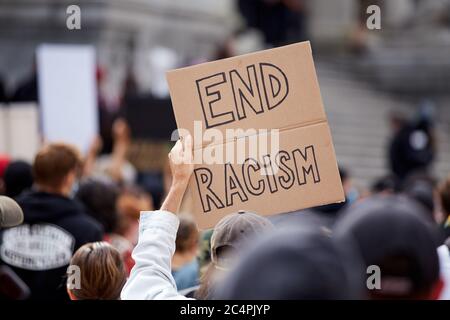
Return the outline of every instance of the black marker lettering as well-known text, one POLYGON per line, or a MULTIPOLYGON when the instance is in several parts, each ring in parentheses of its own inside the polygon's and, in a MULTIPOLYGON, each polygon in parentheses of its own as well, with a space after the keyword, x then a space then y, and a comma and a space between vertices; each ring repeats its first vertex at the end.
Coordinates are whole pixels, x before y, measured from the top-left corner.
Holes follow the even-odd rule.
POLYGON ((231 164, 226 162, 225 167, 225 188, 226 206, 233 206, 233 196, 238 195, 241 201, 244 202, 248 200, 248 198, 231 164))
POLYGON ((199 98, 201 103, 202 111, 204 116, 206 128, 210 128, 233 122, 235 119, 233 111, 226 111, 221 113, 217 113, 213 112, 213 104, 219 102, 222 98, 221 91, 219 88, 211 92, 211 89, 218 87, 225 83, 226 83, 225 73, 221 72, 195 81, 196 82, 199 98))
POLYGON ((194 172, 199 193, 204 213, 211 211, 211 202, 216 208, 220 209, 224 208, 224 205, 219 198, 213 191, 210 187, 212 182, 213 176, 211 171, 207 168, 196 168, 194 172))
POLYGON ((234 100, 237 113, 239 120, 246 118, 245 104, 247 105, 252 109, 255 114, 259 114, 264 112, 262 102, 256 71, 255 65, 251 65, 247 67, 248 85, 244 80, 239 73, 235 70, 230 70, 230 78, 234 100))
MULTIPOLYGON (((244 161, 244 162, 242 166, 242 173, 244 178, 244 182, 249 193, 256 196, 261 195, 265 190, 265 186, 264 179, 260 178, 257 182, 257 187, 252 183, 251 172, 255 173, 261 170, 261 166, 255 159, 249 158, 244 161)), ((260 176, 260 174, 257 175, 260 176)))
POLYGON ((315 154, 314 148, 312 145, 305 148, 304 153, 299 149, 296 149, 292 152, 295 164, 298 183, 300 185, 307 184, 307 176, 312 174, 314 183, 320 182, 320 177, 316 159, 315 154), (299 174, 299 168, 302 171, 299 174))

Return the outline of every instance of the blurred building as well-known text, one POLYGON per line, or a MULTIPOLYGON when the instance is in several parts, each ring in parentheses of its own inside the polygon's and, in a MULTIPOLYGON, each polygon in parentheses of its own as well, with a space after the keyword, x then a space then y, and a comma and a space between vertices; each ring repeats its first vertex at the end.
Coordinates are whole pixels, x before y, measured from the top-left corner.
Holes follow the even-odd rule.
MULTIPOLYGON (((300 4, 303 16, 303 35, 312 42, 321 88, 335 143, 339 162, 350 169, 359 183, 366 185, 373 179, 386 173, 386 144, 390 134, 388 118, 391 111, 400 111, 412 116, 419 101, 425 98, 433 100, 436 106, 438 154, 435 169, 438 176, 446 175, 450 170, 450 134, 448 126, 450 118, 448 91, 450 84, 450 0, 332 0, 282 0, 285 5, 300 4), (366 30, 365 21, 368 16, 365 10, 370 3, 381 6, 381 30, 366 30)), ((238 0, 199 0, 179 1, 157 0, 80 0, 75 2, 67 0, 0 0, 0 79, 5 80, 7 89, 12 89, 32 72, 35 47, 42 43, 87 43, 96 45, 99 65, 106 70, 104 89, 106 96, 113 97, 119 95, 125 78, 130 71, 134 74, 139 90, 146 91, 156 87, 151 53, 156 47, 160 52, 170 52, 178 66, 194 63, 217 57, 217 50, 248 23, 238 9, 238 0), (66 26, 66 7, 75 3, 81 7, 81 30, 68 30, 66 26)), ((260 29, 240 34, 237 53, 261 49, 272 45, 264 42, 260 29)), ((264 0, 247 0, 256 5, 264 0)))
POLYGON ((32 71, 33 57, 36 46, 42 43, 80 43, 94 44, 97 48, 99 65, 108 71, 106 90, 112 92, 117 90, 129 69, 134 71, 141 89, 148 89, 151 81, 149 69, 149 50, 155 46, 171 48, 176 52, 181 62, 203 56, 207 57, 228 35, 235 22, 232 7, 232 1, 224 0, 209 1, 205 0, 175 1, 153 0, 84 0, 78 1, 62 0, 58 1, 46 0, 0 0, 0 74, 7 82, 7 87, 12 88, 32 71), (81 30, 70 30, 66 27, 67 7, 76 3, 81 9, 81 30))

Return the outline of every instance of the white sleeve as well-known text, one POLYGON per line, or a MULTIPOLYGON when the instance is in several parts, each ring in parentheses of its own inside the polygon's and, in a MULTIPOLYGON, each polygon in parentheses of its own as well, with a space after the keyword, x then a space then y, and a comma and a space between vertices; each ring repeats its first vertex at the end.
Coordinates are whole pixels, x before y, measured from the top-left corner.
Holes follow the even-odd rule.
POLYGON ((138 243, 132 254, 135 264, 131 271, 130 276, 125 285, 121 293, 121 299, 126 300, 187 299, 178 293, 175 282, 171 273, 171 262, 175 249, 175 244, 176 236, 179 224, 179 220, 176 215, 166 211, 155 211, 153 212, 142 212, 140 217, 139 228, 139 238, 138 243))

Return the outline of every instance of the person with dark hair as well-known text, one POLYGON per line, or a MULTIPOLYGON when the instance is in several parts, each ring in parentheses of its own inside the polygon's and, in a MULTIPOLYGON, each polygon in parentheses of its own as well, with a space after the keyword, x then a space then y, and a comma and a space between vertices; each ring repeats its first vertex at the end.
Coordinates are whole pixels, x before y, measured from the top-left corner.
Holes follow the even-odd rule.
POLYGON ((425 112, 420 111, 416 119, 400 124, 395 124, 396 130, 389 144, 389 160, 392 173, 396 175, 401 182, 409 175, 420 170, 426 172, 433 161, 435 157, 436 149, 436 144, 434 134, 434 125, 432 117, 425 112))
POLYGON ((146 211, 151 209, 151 201, 146 194, 142 194, 140 190, 136 188, 128 188, 120 189, 115 183, 108 179, 104 178, 88 178, 82 181, 75 198, 80 201, 85 207, 89 215, 102 224, 105 234, 103 240, 111 244, 114 248, 118 250, 124 261, 127 273, 128 275, 134 265, 134 261, 130 255, 137 241, 138 230, 134 227, 138 225, 138 214, 141 210, 146 211))
POLYGON ((180 224, 177 232, 176 243, 176 249, 172 259, 172 274, 175 280, 178 291, 194 287, 199 284, 199 263, 197 259, 199 236, 199 232, 195 222, 190 216, 180 216, 180 224))
POLYGON ((3 176, 5 195, 14 198, 20 195, 22 192, 31 188, 33 184, 32 166, 28 163, 24 161, 13 161, 7 166, 3 176))
POLYGON ((355 242, 368 272, 379 272, 374 274, 374 280, 371 286, 367 286, 367 294, 372 299, 436 299, 440 296, 443 285, 443 281, 440 274, 439 259, 437 251, 438 243, 438 237, 436 227, 427 218, 424 207, 404 196, 377 196, 363 201, 354 206, 350 207, 343 217, 338 221, 334 229, 334 236, 337 241, 350 240, 355 242))
POLYGON ((434 224, 436 220, 434 216, 435 206, 435 183, 434 179, 429 176, 425 174, 419 174, 415 173, 408 176, 403 183, 402 192, 422 205, 426 210, 430 219, 434 224))
POLYGON ((34 183, 33 189, 16 198, 24 213, 24 224, 3 231, 0 247, 0 259, 2 263, 10 266, 31 289, 31 299, 69 299, 62 280, 74 251, 87 242, 102 241, 103 231, 101 225, 85 213, 81 205, 72 199, 78 175, 81 170, 81 161, 79 153, 76 148, 66 144, 49 144, 41 149, 36 156, 32 168, 34 183))
POLYGON ((102 224, 105 233, 114 233, 118 226, 117 200, 119 195, 119 190, 117 186, 110 181, 92 178, 89 178, 81 182, 75 197, 79 201, 84 205, 87 210, 87 213, 97 221, 102 224))
POLYGON ((398 189, 398 182, 394 175, 388 175, 376 179, 372 184, 370 190, 372 194, 379 194, 388 195, 396 193, 398 189))

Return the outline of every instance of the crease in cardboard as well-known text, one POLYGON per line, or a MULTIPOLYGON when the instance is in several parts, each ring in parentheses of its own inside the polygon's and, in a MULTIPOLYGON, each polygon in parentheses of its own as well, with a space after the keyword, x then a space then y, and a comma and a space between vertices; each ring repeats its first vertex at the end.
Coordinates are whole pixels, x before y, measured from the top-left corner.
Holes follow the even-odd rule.
MULTIPOLYGON (((258 132, 254 134, 244 135, 232 138, 233 139, 225 139, 221 141, 217 142, 206 143, 199 145, 198 144, 193 146, 193 150, 199 150, 203 149, 207 147, 212 147, 222 145, 229 143, 232 143, 239 140, 255 136, 268 135, 271 130, 277 130, 281 133, 282 132, 308 127, 321 124, 328 124, 327 119, 320 119, 304 122, 297 124, 283 127, 279 128, 264 129, 268 131, 264 133, 258 132)), ((259 128, 258 130, 264 128, 259 128)))

